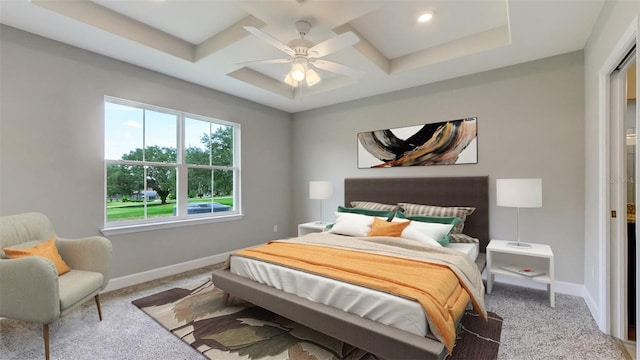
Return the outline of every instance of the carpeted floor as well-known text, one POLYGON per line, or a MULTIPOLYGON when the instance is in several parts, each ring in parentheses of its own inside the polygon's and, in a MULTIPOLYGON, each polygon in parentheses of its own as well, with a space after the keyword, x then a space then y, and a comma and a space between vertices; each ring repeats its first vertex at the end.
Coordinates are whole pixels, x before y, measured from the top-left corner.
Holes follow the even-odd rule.
MULTIPOLYGON (((214 268, 209 267, 100 295, 102 302, 103 321, 99 323, 94 302, 90 301, 50 326, 51 336, 51 360, 108 359, 154 360, 159 359, 179 360, 203 359, 202 355, 172 334, 130 302, 169 288, 189 285, 201 279, 214 268)), ((617 342, 599 331, 582 298, 560 294, 556 294, 556 309, 549 308, 547 292, 496 283, 491 295, 485 295, 487 310, 499 313, 504 319, 498 359, 518 360, 537 359, 580 359, 607 360, 626 359, 617 342)), ((0 323, 0 359, 44 359, 41 325, 2 319, 0 323)))

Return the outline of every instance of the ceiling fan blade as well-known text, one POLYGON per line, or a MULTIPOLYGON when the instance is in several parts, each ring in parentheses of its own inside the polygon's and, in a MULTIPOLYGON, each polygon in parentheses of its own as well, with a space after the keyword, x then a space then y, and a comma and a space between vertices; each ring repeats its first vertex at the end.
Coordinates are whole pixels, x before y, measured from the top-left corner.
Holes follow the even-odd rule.
POLYGON ((272 36, 254 27, 250 26, 244 26, 244 29, 259 38, 280 50, 291 56, 295 56, 295 51, 285 44, 278 40, 272 36))
POLYGON ((353 32, 349 31, 336 36, 332 38, 322 42, 310 48, 308 52, 310 58, 318 58, 323 57, 330 54, 338 51, 342 49, 353 45, 359 42, 360 38, 353 32))
POLYGON ((258 64, 266 64, 285 63, 289 63, 292 61, 289 59, 269 59, 265 60, 258 60, 245 62, 237 63, 236 65, 242 66, 258 64))
POLYGON ((361 77, 365 72, 358 70, 337 63, 324 60, 313 60, 312 63, 317 68, 335 73, 349 76, 355 78, 361 77))

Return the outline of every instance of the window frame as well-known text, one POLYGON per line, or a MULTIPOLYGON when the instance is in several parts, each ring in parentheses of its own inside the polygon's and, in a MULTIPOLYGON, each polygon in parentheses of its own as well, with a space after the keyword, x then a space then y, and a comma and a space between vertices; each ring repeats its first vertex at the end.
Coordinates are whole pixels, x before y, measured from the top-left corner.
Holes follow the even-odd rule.
MULTIPOLYGON (((114 235, 135 232, 234 220, 243 219, 240 182, 241 175, 240 154, 241 124, 201 115, 156 106, 109 96, 104 96, 103 107, 108 103, 169 114, 176 116, 176 163, 114 159, 107 159, 104 155, 104 186, 103 227, 100 231, 105 235, 114 235), (108 165, 115 165, 175 167, 176 175, 176 216, 146 218, 147 214, 145 205, 145 219, 107 221, 108 177, 108 165), (187 118, 212 123, 218 125, 231 127, 233 134, 233 158, 231 166, 185 164, 186 155, 185 138, 185 124, 187 118), (188 173, 190 168, 199 169, 232 171, 233 177, 233 207, 230 211, 196 214, 188 214, 187 208, 189 203, 188 190, 188 173)), ((104 127, 106 128, 106 115, 104 107, 103 114, 104 127)), ((146 124, 143 124, 143 134, 145 129, 146 124)), ((144 180, 146 192, 146 176, 144 180)), ((143 148, 146 146, 143 139, 143 148)))

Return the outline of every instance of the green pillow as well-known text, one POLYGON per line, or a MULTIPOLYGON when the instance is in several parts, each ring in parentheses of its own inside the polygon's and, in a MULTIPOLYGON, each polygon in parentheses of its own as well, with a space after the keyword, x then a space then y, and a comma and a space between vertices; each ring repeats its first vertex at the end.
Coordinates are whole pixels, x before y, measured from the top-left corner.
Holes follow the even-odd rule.
POLYGON ((423 222, 427 222, 447 224, 451 224, 455 226, 459 224, 462 220, 457 217, 441 216, 419 215, 407 216, 402 212, 396 212, 395 215, 396 218, 405 219, 423 222))
POLYGON ((344 206, 338 206, 337 212, 354 213, 362 215, 371 216, 386 217, 389 222, 394 216, 396 212, 384 210, 376 210, 365 208, 360 208, 356 207, 352 208, 342 207, 344 206))
MULTIPOLYGON (((402 212, 395 212, 395 218, 411 220, 412 221, 425 222, 432 223, 449 224, 453 225, 452 231, 459 223, 463 222, 461 218, 455 217, 441 216, 419 215, 407 216, 402 212)), ((441 245, 446 246, 450 241, 451 232, 442 239, 437 240, 441 245)))

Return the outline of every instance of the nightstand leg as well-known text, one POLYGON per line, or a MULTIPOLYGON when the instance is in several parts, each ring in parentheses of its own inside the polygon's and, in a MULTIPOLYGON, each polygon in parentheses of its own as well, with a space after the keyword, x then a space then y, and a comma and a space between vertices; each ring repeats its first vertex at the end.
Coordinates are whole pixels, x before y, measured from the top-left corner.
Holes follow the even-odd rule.
POLYGON ((548 284, 548 288, 550 300, 550 305, 552 308, 555 307, 555 290, 554 269, 554 261, 553 257, 549 259, 549 271, 550 283, 548 284))
POLYGON ((487 258, 487 267, 486 265, 487 273, 487 286, 486 290, 487 294, 491 294, 493 285, 494 277, 494 276, 491 271, 492 267, 492 252, 488 250, 486 254, 487 258))
POLYGON ((487 274, 487 288, 486 290, 487 294, 491 294, 493 285, 494 277, 495 276, 488 271, 487 274))

